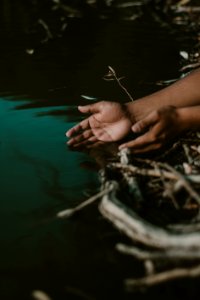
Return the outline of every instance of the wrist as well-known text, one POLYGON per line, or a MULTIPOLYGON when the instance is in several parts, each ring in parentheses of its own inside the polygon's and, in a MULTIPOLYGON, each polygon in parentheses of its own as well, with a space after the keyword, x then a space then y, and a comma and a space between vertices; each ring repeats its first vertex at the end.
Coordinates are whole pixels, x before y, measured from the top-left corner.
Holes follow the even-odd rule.
POLYGON ((179 109, 179 112, 182 125, 185 131, 186 130, 199 130, 200 128, 200 106, 193 106, 189 107, 184 107, 179 109))
POLYGON ((125 103, 126 109, 130 119, 133 124, 139 121, 145 117, 148 113, 147 109, 147 105, 140 100, 136 100, 133 102, 129 102, 125 103))

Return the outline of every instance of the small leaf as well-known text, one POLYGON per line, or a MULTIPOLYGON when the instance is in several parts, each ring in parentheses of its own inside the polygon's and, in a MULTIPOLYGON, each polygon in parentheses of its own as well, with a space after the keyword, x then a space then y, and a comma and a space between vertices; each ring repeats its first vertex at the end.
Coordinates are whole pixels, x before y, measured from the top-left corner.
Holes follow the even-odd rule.
POLYGON ((94 97, 86 95, 81 95, 81 97, 87 100, 94 101, 98 100, 98 98, 96 97, 94 97))

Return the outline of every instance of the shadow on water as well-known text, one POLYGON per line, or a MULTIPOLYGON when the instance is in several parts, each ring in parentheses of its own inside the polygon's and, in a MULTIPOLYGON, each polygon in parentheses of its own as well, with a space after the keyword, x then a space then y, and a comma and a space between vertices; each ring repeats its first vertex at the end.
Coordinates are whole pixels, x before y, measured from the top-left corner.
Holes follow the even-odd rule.
MULTIPOLYGON (((0 150, 1 180, 0 239, 1 245, 0 268, 0 287, 1 299, 32 299, 31 292, 36 289, 44 290, 54 299, 127 299, 133 295, 126 295, 122 287, 123 278, 131 276, 140 276, 143 272, 143 267, 138 263, 123 257, 116 253, 114 246, 119 236, 102 218, 98 212, 97 204, 93 205, 69 220, 58 220, 54 217, 59 210, 74 206, 96 192, 99 186, 97 169, 87 169, 80 166, 96 165, 95 157, 90 157, 84 153, 70 151, 66 145, 65 131, 81 119, 76 105, 90 103, 87 97, 125 102, 129 101, 115 82, 106 82, 102 78, 107 72, 108 65, 112 66, 120 76, 125 76, 124 83, 135 99, 156 89, 155 82, 161 79, 177 78, 178 74, 178 57, 179 45, 169 30, 153 20, 148 11, 134 20, 128 19, 113 15, 102 18, 95 16, 89 18, 83 17, 70 18, 67 22, 67 28, 61 37, 52 39, 46 43, 40 43, 40 36, 27 39, 28 34, 23 32, 23 23, 30 25, 31 16, 24 10, 18 11, 18 16, 22 16, 21 21, 13 17, 13 7, 12 14, 8 14, 0 33, 2 42, 0 48, 0 66, 1 70, 0 89, 0 150)), ((146 297, 145 293, 136 293, 135 297, 142 299, 146 297)), ((164 287, 167 297, 172 295, 164 287)), ((1 2, 11 5, 9 0, 1 2)), ((162 290, 158 289, 155 293, 161 294, 162 290)))

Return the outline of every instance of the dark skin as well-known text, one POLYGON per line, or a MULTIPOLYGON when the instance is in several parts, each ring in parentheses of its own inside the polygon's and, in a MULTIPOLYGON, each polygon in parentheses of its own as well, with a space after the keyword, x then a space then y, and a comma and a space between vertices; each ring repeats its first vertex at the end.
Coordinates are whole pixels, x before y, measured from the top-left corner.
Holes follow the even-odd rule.
POLYGON ((89 116, 78 124, 69 130, 66 134, 69 138, 68 145, 78 147, 82 145, 87 146, 99 141, 110 142, 120 141, 124 138, 131 132, 136 132, 139 136, 133 140, 119 145, 119 149, 126 148, 130 148, 133 153, 146 153, 161 149, 168 143, 183 132, 189 130, 195 130, 200 128, 200 68, 188 74, 185 78, 179 80, 171 85, 157 92, 133 102, 122 104, 116 102, 102 101, 89 105, 77 107, 83 113, 89 114, 89 116))
POLYGON ((131 130, 132 123, 126 105, 114 102, 102 101, 91 105, 83 106, 79 106, 78 109, 83 113, 91 114, 90 116, 72 128, 67 132, 67 136, 71 138, 68 143, 68 145, 78 147, 76 146, 87 145, 98 141, 109 142, 118 141, 125 137, 131 130))

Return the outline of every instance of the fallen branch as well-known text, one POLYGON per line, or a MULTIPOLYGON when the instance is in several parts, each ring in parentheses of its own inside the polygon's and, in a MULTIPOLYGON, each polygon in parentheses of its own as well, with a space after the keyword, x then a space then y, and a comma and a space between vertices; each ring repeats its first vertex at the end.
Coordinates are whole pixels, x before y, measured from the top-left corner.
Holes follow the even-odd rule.
POLYGON ((106 188, 95 195, 91 197, 74 208, 67 209, 62 211, 58 212, 56 216, 58 217, 56 218, 65 218, 70 217, 87 206, 91 204, 102 197, 103 196, 108 193, 113 189, 113 186, 111 185, 107 188, 106 188))
POLYGON ((146 246, 156 249, 160 249, 164 250, 173 248, 180 251, 191 251, 194 249, 200 251, 200 233, 178 234, 172 233, 162 228, 153 225, 143 219, 132 210, 131 210, 123 204, 117 199, 116 192, 119 187, 117 183, 115 183, 115 187, 109 194, 105 194, 102 199, 99 206, 100 211, 108 220, 112 222, 115 227, 122 232, 127 236, 134 242, 138 242, 146 246))
POLYGON ((170 281, 172 280, 190 277, 192 278, 200 276, 200 265, 190 268, 178 268, 171 270, 155 274, 138 279, 126 279, 124 283, 127 291, 134 291, 139 288, 144 287, 148 287, 163 283, 164 282, 170 281))

